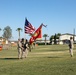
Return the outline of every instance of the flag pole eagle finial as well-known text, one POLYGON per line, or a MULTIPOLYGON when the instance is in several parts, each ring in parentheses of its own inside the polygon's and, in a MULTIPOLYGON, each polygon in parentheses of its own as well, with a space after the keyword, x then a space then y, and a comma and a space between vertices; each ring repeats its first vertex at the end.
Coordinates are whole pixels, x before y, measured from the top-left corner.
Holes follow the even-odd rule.
POLYGON ((47 25, 45 25, 42 23, 41 25, 45 27, 47 27, 47 25))

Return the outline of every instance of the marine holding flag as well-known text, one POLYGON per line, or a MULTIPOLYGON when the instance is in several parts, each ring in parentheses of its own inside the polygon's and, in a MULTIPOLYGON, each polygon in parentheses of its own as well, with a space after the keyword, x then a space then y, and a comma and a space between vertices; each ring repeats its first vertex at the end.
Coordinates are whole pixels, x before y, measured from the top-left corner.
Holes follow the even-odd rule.
MULTIPOLYGON (((27 40, 25 42, 25 39, 23 37, 21 42, 22 44, 22 58, 27 57, 28 51, 28 50, 32 51, 31 50, 30 46, 27 40), (26 47, 26 45, 27 45, 27 46, 26 47)), ((35 31, 35 27, 26 19, 25 19, 24 32, 24 33, 29 34, 33 34, 35 31)))

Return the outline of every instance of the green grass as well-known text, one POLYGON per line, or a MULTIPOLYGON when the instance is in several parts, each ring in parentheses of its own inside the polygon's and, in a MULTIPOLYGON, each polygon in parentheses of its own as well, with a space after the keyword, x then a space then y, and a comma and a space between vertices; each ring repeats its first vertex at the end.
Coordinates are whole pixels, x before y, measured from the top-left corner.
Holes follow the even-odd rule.
POLYGON ((18 53, 17 52, 17 48, 15 47, 13 47, 8 50, 4 50, 0 51, 0 75, 76 75, 76 46, 75 44, 74 51, 74 56, 72 57, 70 57, 68 46, 69 45, 50 45, 46 46, 37 46, 33 49, 31 50, 33 51, 28 53, 28 57, 27 58, 18 60, 17 57, 18 53))

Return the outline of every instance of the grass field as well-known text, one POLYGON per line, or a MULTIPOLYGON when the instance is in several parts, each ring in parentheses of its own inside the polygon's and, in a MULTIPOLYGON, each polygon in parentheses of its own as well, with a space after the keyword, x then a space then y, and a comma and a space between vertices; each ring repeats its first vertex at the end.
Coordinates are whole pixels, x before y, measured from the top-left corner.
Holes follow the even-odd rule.
POLYGON ((28 57, 27 58, 18 60, 17 55, 17 49, 16 47, 12 47, 8 50, 4 50, 0 51, 0 75, 76 75, 76 45, 74 45, 74 56, 72 57, 70 57, 68 46, 69 45, 49 45, 45 46, 37 46, 33 49, 31 50, 33 51, 28 53, 28 57))

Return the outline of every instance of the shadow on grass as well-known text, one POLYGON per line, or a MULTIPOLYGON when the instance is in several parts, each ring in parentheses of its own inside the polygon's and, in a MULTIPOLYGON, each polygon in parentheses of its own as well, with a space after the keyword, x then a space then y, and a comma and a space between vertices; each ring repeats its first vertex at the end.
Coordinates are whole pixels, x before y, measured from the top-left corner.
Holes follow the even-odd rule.
POLYGON ((51 50, 46 50, 44 51, 51 52, 62 52, 70 50, 68 49, 53 49, 51 50))
POLYGON ((46 58, 62 58, 64 57, 52 56, 50 56, 48 57, 46 58))
POLYGON ((20 60, 17 58, 0 58, 0 60, 20 60))

